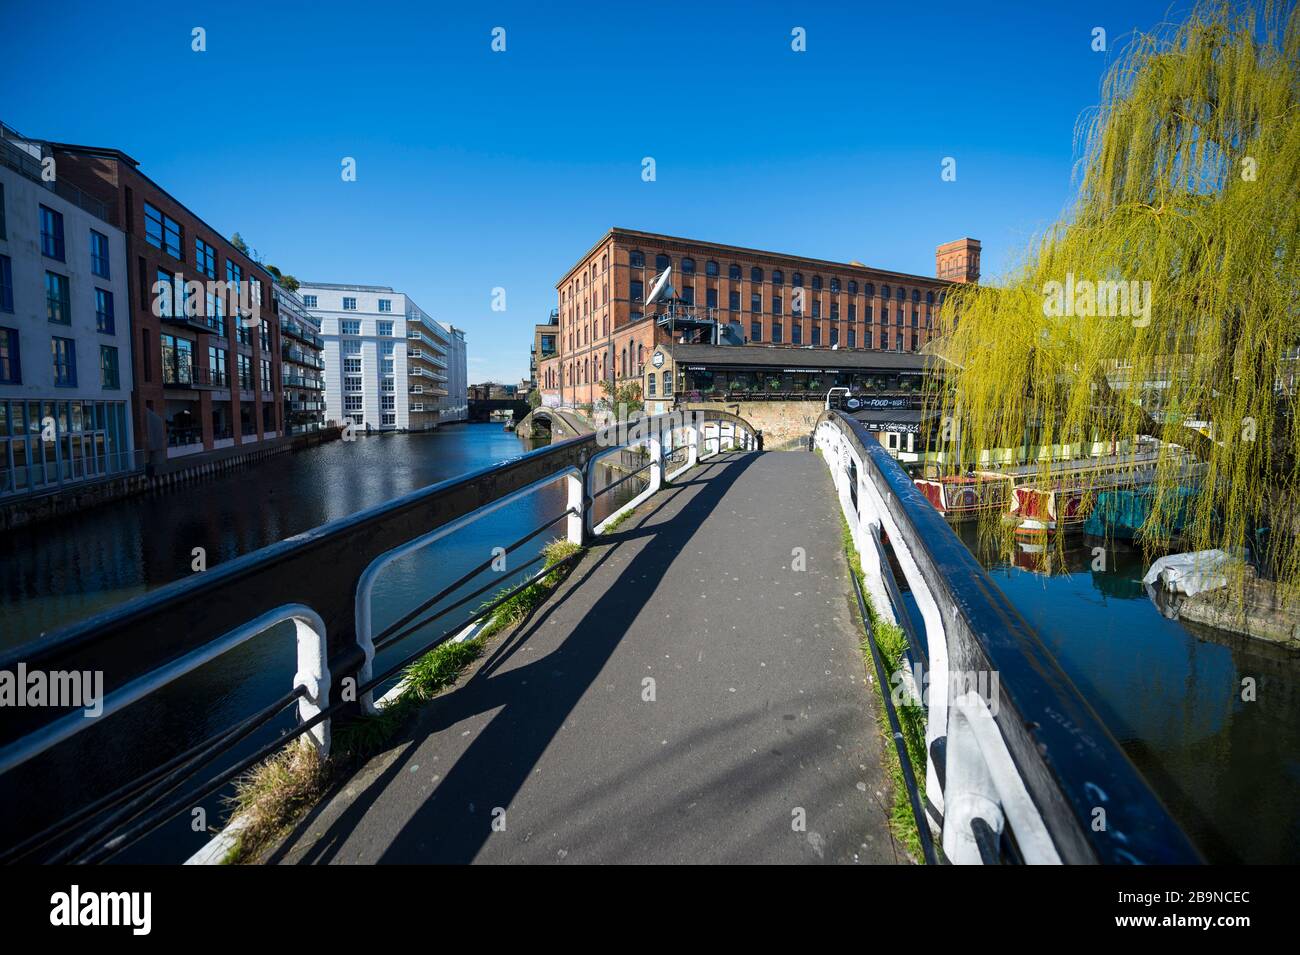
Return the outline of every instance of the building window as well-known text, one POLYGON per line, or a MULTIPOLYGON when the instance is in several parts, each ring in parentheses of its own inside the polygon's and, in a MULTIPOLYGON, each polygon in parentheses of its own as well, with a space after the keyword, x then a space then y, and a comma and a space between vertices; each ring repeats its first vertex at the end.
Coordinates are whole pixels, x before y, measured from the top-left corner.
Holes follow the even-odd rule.
POLYGON ((830 319, 833 321, 838 321, 840 317, 839 306, 838 300, 833 300, 830 304, 830 319))
POLYGON ((146 241, 155 247, 163 250, 172 257, 178 260, 183 260, 182 245, 182 228, 179 223, 167 216, 146 201, 144 205, 146 232, 146 241))
POLYGON ((729 267, 729 279, 733 281, 740 281, 742 276, 741 267, 737 264, 731 264, 729 267))
POLYGON ((341 334, 346 335, 361 335, 360 327, 361 325, 360 320, 353 320, 342 320, 340 324, 341 330, 341 334))
POLYGON ((851 322, 856 321, 857 314, 856 303, 850 302, 848 306, 848 320, 851 322))
POLYGON ((648 397, 653 398, 657 397, 657 375, 652 371, 648 376, 647 384, 648 386, 648 397))
POLYGON ((735 289, 729 290, 729 310, 736 312, 740 311, 740 291, 735 289))
POLYGON ((632 280, 630 284, 630 296, 632 301, 637 302, 642 301, 644 294, 644 286, 642 281, 638 280, 632 280))
POLYGON ((820 323, 813 323, 811 330, 811 344, 815 346, 820 346, 822 343, 821 327, 820 323))
POLYGON ((881 296, 882 300, 887 300, 890 298, 890 294, 891 290, 889 285, 886 284, 881 286, 881 296))
POLYGON ((830 344, 833 346, 839 344, 839 330, 838 326, 832 325, 830 329, 830 344))
POLYGON ((915 304, 919 304, 920 300, 920 291, 917 289, 913 289, 911 294, 912 302, 915 304))
POLYGON ((850 280, 847 285, 847 291, 849 295, 856 296, 858 292, 858 283, 854 280, 850 280))
POLYGON ((10 257, 6 255, 0 255, 0 311, 13 313, 14 309, 12 266, 10 257))
POLYGON ((783 314, 783 303, 781 295, 773 295, 771 309, 773 315, 778 316, 783 314))
POLYGON ((847 347, 851 349, 856 348, 856 327, 850 326, 847 331, 847 347))
POLYGON ((7 328, 0 328, 0 383, 15 384, 21 383, 21 367, 19 351, 19 335, 17 329, 7 328))
POLYGON ((43 205, 39 205, 41 250, 44 256, 61 261, 65 261, 64 226, 62 214, 43 205))
POLYGON ((774 321, 772 324, 771 342, 775 344, 781 344, 783 341, 783 328, 782 323, 778 321, 774 321))
POLYGON ((819 297, 814 297, 812 304, 812 318, 820 318, 821 314, 821 301, 819 297))
POLYGON ((832 277, 830 281, 830 293, 836 294, 840 292, 840 280, 836 277, 832 277))
POLYGON ((349 310, 353 311, 357 310, 357 301, 355 297, 344 297, 342 300, 342 310, 349 310))
POLYGON ((822 280, 819 275, 815 275, 812 277, 811 286, 812 290, 819 291, 822 289, 822 280))
POLYGON ((210 245, 200 238, 196 237, 195 242, 195 267, 208 278, 215 279, 216 275, 216 255, 214 247, 210 245))
POLYGON ((241 354, 237 354, 237 366, 240 389, 246 391, 251 391, 253 386, 251 358, 247 355, 241 354))
POLYGON ((694 286, 686 286, 681 289, 680 295, 681 299, 686 305, 691 306, 695 305, 694 294, 694 286))
POLYGON ((99 332, 109 334, 115 334, 115 318, 113 297, 111 292, 103 289, 95 288, 96 308, 96 327, 99 332))
POLYGON ((5 193, 3 183, 0 183, 0 239, 7 239, 6 211, 5 210, 5 193))
POLYGON ((380 396, 380 407, 381 411, 395 411, 395 394, 385 394, 380 396))
POLYGON ((799 288, 804 287, 804 279, 802 273, 798 272, 794 272, 792 275, 792 286, 799 288))
POLYGON ((751 295, 751 304, 750 311, 753 313, 761 313, 762 309, 762 297, 760 292, 753 292, 751 295))
POLYGON ((91 268, 93 274, 105 278, 110 278, 110 257, 107 237, 92 229, 90 233, 91 268))
POLYGON ((71 339, 52 337, 51 342, 52 361, 55 387, 76 387, 77 382, 76 375, 75 342, 71 339))
POLYGON ((802 322, 796 322, 792 324, 791 335, 791 343, 795 345, 802 344, 802 322))
POLYGON ((773 270, 771 277, 771 281, 773 285, 779 286, 783 284, 784 279, 782 270, 773 270))
MULTIPOLYGON (((362 361, 360 357, 349 357, 344 359, 344 370, 345 374, 354 374, 359 375, 362 370, 362 361)), ((358 376, 357 380, 359 384, 360 379, 358 376)))
POLYGON ((717 277, 719 274, 719 266, 717 262, 713 260, 708 260, 706 263, 706 276, 711 277, 717 277))
POLYGON ((47 320, 52 323, 67 325, 71 325, 69 281, 67 277, 50 272, 45 272, 45 285, 47 308, 47 320))
POLYGON ((925 297, 927 306, 933 306, 934 302, 934 291, 927 291, 925 297))
POLYGON ((118 352, 116 347, 100 345, 100 354, 101 388, 116 389, 120 387, 119 381, 118 352))
POLYGON ((670 257, 664 254, 657 254, 655 260, 655 266, 656 272, 662 272, 670 266, 670 257))
POLYGON ((751 342, 761 342, 762 338, 762 326, 760 321, 751 321, 751 331, 750 338, 751 342))
POLYGON ((162 379, 164 384, 192 384, 193 344, 190 340, 165 333, 160 336, 162 368, 162 379))
POLYGON ((304 306, 308 308, 316 308, 318 299, 316 295, 304 295, 303 300, 304 306))
POLYGON ((874 283, 868 282, 864 284, 863 291, 864 295, 869 298, 874 297, 875 293, 874 283))
POLYGON ((750 278, 751 282, 760 283, 763 281, 763 272, 761 268, 756 267, 752 267, 750 273, 750 278))
POLYGON ((637 250, 630 251, 629 261, 631 268, 644 268, 645 264, 644 252, 637 250))
POLYGON ((706 306, 710 309, 716 309, 718 304, 718 289, 710 287, 706 291, 706 306))
POLYGON ((271 361, 268 359, 260 359, 260 371, 261 375, 260 379, 262 392, 267 393, 272 392, 272 372, 271 361))
POLYGON ((672 396, 673 392, 671 373, 667 370, 662 372, 662 396, 666 398, 672 396))
POLYGON ((382 313, 392 313, 392 304, 391 300, 385 299, 378 299, 378 311, 382 313))
MULTIPOLYGON (((377 321, 377 335, 383 337, 391 337, 394 332, 394 324, 392 320, 386 321, 377 321)), ((392 343, 385 343, 391 347, 392 343)))
POLYGON ((684 275, 691 275, 695 274, 696 268, 694 259, 689 257, 683 257, 681 261, 681 270, 684 275))
POLYGON ((226 349, 213 346, 208 346, 210 383, 214 386, 225 386, 229 384, 228 380, 227 353, 226 349))
POLYGON ((906 297, 906 291, 903 287, 898 287, 896 295, 897 299, 901 302, 905 301, 906 297))

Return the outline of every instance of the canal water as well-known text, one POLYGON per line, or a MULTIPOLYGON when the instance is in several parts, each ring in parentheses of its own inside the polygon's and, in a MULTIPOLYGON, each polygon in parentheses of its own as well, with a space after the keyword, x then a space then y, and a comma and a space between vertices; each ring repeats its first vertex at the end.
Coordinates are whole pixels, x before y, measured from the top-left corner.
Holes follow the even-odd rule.
MULTIPOLYGON (((0 539, 0 647, 38 640, 49 631, 191 574, 194 548, 203 547, 209 567, 417 489, 517 457, 536 446, 495 424, 464 424, 424 434, 362 436, 268 459, 254 466, 205 480, 119 501, 55 522, 13 532, 0 539)), ((73 740, 0 779, 0 846, 99 796, 270 703, 290 689, 296 666, 291 624, 267 632, 127 710, 99 721, 73 740)), ((567 505, 563 482, 556 482, 387 567, 377 581, 372 611, 377 631, 520 537, 563 513, 567 505)), ((121 861, 178 861, 202 846, 207 837, 187 813, 120 857, 121 861)), ((436 610, 495 580, 502 591, 538 569, 521 567, 566 528, 561 520, 548 532, 511 553, 506 574, 486 572, 446 597, 436 610)), ((495 592, 490 591, 376 656, 376 673, 459 624, 495 592)), ((203 779, 250 753, 294 722, 288 712, 204 773, 203 779)), ((601 499, 597 517, 637 493, 644 482, 634 479, 601 499)), ((196 805, 214 825, 222 814, 221 800, 213 798, 196 805)))
POLYGON ((1115 542, 1073 537, 1062 558, 1051 552, 1046 559, 1020 550, 1014 560, 1003 559, 980 547, 975 529, 968 525, 960 530, 964 541, 1037 632, 1081 692, 1210 862, 1293 863, 1300 857, 1300 658, 1265 642, 1164 618, 1140 584, 1147 565, 1140 550, 1115 542), (1093 570, 1095 547, 1104 547, 1104 570, 1093 570), (1255 701, 1243 700, 1243 680, 1254 681, 1255 701))

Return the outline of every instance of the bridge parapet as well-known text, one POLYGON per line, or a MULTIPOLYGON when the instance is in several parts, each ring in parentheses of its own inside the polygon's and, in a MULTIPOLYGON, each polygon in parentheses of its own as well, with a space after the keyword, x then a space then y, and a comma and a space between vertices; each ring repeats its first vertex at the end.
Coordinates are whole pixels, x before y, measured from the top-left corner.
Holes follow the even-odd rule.
POLYGON ((819 417, 813 436, 828 465, 878 612, 893 614, 907 634, 912 667, 921 672, 927 712, 927 813, 930 830, 941 835, 944 854, 954 863, 1199 863, 1197 851, 1029 625, 885 449, 855 420, 833 409, 819 417), (924 639, 901 601, 888 559, 890 550, 913 594, 924 624, 924 639))
MULTIPOLYGON (((513 503, 558 484, 565 488, 564 507, 503 549, 509 554, 550 532, 577 544, 603 532, 612 521, 698 462, 732 449, 753 448, 757 437, 744 419, 718 411, 637 419, 627 431, 593 431, 400 497, 185 578, 2 654, 0 671, 36 673, 102 673, 102 712, 111 714, 143 701, 243 643, 280 625, 292 634, 298 649, 296 673, 285 674, 286 694, 222 728, 116 789, 86 779, 82 792, 108 792, 39 831, 0 848, 0 860, 104 862, 226 785, 235 777, 297 737, 328 754, 332 719, 374 709, 373 696, 415 660, 490 616, 503 602, 556 570, 541 555, 518 564, 506 577, 494 571, 496 553, 432 594, 411 594, 412 607, 380 630, 371 617, 375 578, 392 562, 426 548, 513 503), (296 713, 297 726, 206 779, 197 774, 287 711, 296 713), (642 454, 645 464, 601 486, 599 464, 612 453, 642 454), (599 518, 607 494, 648 470, 647 486, 607 517, 599 518), (379 668, 376 655, 436 625, 441 635, 379 668)), ((77 705, 9 709, 0 729, 0 784, 16 784, 15 774, 94 724, 77 705)))

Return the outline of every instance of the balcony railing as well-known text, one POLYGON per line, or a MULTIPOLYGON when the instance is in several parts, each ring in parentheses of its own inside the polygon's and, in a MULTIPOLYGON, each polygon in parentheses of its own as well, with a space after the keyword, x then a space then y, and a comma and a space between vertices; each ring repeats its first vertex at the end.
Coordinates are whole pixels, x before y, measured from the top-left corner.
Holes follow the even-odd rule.
MULTIPOLYGON (((106 203, 87 194, 74 185, 56 177, 54 181, 46 181, 43 175, 42 161, 29 153, 18 144, 30 142, 11 128, 0 122, 0 162, 32 181, 107 223, 115 223, 115 219, 106 203)), ((45 152, 43 145, 34 143, 38 146, 45 152)))

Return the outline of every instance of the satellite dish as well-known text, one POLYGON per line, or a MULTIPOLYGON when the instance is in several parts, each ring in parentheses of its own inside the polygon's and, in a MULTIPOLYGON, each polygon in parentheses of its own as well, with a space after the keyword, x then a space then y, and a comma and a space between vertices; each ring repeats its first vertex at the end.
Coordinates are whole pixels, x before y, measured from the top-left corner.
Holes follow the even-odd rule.
POLYGON ((669 282, 671 271, 671 264, 655 279, 650 293, 646 299, 645 304, 649 305, 658 301, 662 298, 671 298, 675 294, 669 282))

